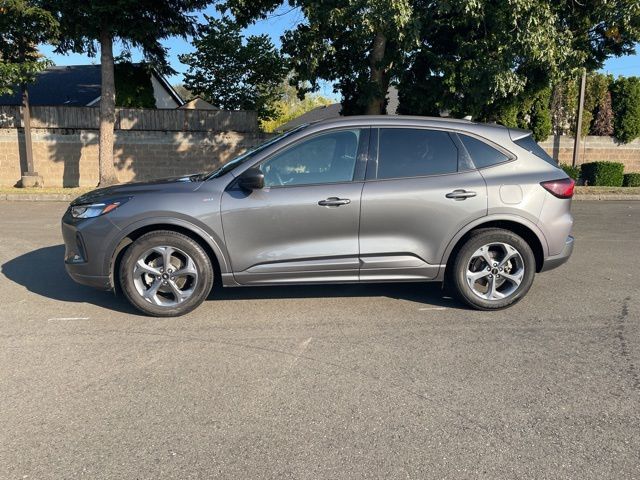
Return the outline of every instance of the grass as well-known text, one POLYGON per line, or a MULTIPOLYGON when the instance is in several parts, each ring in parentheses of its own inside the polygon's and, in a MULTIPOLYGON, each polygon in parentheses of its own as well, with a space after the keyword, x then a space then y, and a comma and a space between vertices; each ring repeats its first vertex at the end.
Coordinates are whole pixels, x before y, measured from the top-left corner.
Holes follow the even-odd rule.
POLYGON ((640 187, 612 187, 590 186, 577 186, 575 190, 576 194, 585 195, 598 195, 605 194, 628 195, 640 195, 640 187))
POLYGON ((56 188, 52 187, 40 188, 27 188, 5 187, 0 187, 0 194, 23 194, 27 195, 36 194, 62 194, 74 196, 77 196, 95 189, 96 187, 63 188, 62 187, 56 188))

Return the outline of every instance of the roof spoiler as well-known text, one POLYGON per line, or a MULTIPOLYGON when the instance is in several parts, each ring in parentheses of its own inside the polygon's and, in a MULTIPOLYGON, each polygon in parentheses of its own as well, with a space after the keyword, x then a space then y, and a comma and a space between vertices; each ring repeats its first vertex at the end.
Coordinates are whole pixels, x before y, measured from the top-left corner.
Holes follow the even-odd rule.
POLYGON ((532 135, 532 131, 516 128, 510 128, 508 129, 511 140, 515 142, 516 141, 526 137, 532 135))
POLYGON ((521 128, 509 128, 509 136, 511 137, 511 141, 515 142, 517 140, 533 135, 533 132, 530 130, 524 130, 521 128))

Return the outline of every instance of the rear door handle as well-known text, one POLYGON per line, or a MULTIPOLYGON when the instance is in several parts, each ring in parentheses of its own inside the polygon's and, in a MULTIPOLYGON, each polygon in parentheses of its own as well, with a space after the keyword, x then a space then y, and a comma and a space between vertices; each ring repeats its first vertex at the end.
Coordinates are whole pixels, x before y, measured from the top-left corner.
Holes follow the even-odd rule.
POLYGON ((467 198, 474 197, 477 195, 476 192, 471 191, 467 191, 463 189, 458 189, 453 191, 446 194, 446 198, 453 199, 460 201, 460 200, 464 200, 467 198))
POLYGON ((351 203, 351 199, 344 199, 336 197, 329 197, 328 199, 322 200, 318 202, 318 205, 323 206, 337 206, 346 205, 351 203))

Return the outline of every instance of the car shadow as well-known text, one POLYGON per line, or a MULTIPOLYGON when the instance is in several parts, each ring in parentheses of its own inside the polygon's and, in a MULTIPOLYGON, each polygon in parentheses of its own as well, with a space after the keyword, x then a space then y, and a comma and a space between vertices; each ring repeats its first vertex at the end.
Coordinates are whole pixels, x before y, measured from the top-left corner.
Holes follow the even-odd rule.
POLYGON ((98 290, 75 283, 67 274, 64 265, 64 245, 57 245, 41 248, 24 254, 8 261, 1 266, 1 273, 8 279, 24 287, 29 291, 47 298, 66 302, 87 303, 124 313, 140 315, 122 296, 116 296, 111 292, 98 290))
MULTIPOLYGON (((1 266, 1 272, 8 279, 43 297, 66 302, 90 303, 104 308, 137 315, 142 315, 129 304, 123 296, 76 284, 66 273, 63 262, 64 245, 56 245, 35 250, 22 255, 8 261, 1 266)), ((313 285, 291 285, 260 287, 219 288, 215 288, 209 296, 208 301, 225 301, 259 299, 267 299, 365 297, 386 297, 414 302, 428 305, 452 308, 466 308, 458 302, 446 296, 439 283, 390 283, 388 284, 335 284, 313 285)))
POLYGON ((340 284, 292 285, 246 287, 214 289, 207 300, 218 301, 225 301, 259 299, 337 298, 374 297, 385 297, 414 302, 426 305, 459 309, 465 309, 464 305, 449 296, 444 292, 440 283, 410 282, 402 283, 340 284))

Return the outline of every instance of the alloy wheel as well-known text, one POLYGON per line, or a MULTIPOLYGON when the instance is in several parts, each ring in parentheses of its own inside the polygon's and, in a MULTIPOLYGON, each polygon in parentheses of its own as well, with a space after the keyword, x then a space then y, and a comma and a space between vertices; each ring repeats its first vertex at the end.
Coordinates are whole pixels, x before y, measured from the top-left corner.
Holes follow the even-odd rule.
POLYGON ((492 242, 484 245, 476 250, 471 256, 466 269, 466 282, 475 295, 485 300, 502 300, 514 294, 523 281, 525 270, 523 258, 519 251, 510 244, 502 242, 492 242))

